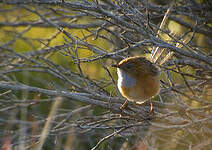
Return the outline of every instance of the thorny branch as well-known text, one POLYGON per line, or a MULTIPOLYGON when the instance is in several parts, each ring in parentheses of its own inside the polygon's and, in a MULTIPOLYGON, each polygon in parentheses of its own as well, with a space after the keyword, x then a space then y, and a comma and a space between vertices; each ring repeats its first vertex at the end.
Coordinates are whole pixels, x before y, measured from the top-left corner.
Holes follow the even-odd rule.
POLYGON ((149 1, 124 0, 80 1, 73 2, 55 0, 27 1, 12 0, 4 1, 0 0, 0 33, 3 38, 0 41, 0 116, 0 143, 5 143, 5 136, 11 137, 11 147, 23 145, 29 149, 40 142, 42 130, 46 123, 48 114, 44 114, 41 109, 59 99, 66 107, 57 110, 51 118, 51 125, 47 132, 52 142, 59 135, 63 136, 76 135, 76 138, 98 137, 89 147, 95 149, 108 140, 112 148, 117 149, 121 147, 123 143, 112 145, 116 142, 116 137, 122 137, 125 142, 136 137, 133 144, 145 137, 145 144, 153 149, 169 149, 171 139, 177 143, 176 149, 186 149, 193 148, 208 149, 211 145, 212 120, 211 116, 212 104, 211 98, 212 68, 211 38, 212 32, 211 7, 210 2, 200 3, 193 1, 180 2, 175 1, 166 23, 170 25, 172 21, 179 24, 186 31, 181 35, 176 33, 166 25, 160 29, 160 24, 170 5, 160 5, 154 4, 149 1), (109 66, 128 56, 150 54, 155 47, 163 49, 168 53, 162 55, 162 57, 172 51, 171 58, 161 66, 161 89, 160 94, 153 103, 155 112, 153 116, 149 116, 149 102, 142 104, 131 103, 123 112, 119 109, 124 100, 117 92, 115 82, 115 71, 109 66), (92 64, 99 65, 98 71, 105 73, 98 76, 86 74, 96 66, 88 67, 92 64), (33 35, 39 31, 41 35, 44 29, 50 29, 51 33, 49 36, 33 35), (207 44, 200 44, 196 41, 202 38, 207 44), (184 38, 190 40, 186 43, 182 42, 184 38), (202 139, 209 139, 202 144, 202 139), (58 38, 61 42, 55 42, 58 38), (22 44, 17 45, 21 40, 22 44), (25 47, 29 49, 24 51, 25 47), (197 142, 197 138, 201 140, 197 142))

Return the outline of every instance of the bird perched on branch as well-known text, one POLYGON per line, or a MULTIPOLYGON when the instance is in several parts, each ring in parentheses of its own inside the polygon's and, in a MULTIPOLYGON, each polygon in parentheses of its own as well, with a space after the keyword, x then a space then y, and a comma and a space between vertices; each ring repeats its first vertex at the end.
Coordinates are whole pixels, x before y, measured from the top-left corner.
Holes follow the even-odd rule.
MULTIPOLYGON (((129 100, 130 101, 139 102, 144 102, 149 99, 151 107, 150 108, 150 112, 153 112, 152 97, 157 95, 159 93, 160 87, 160 71, 156 64, 162 65, 166 62, 174 55, 174 51, 169 51, 165 48, 156 47, 152 49, 150 60, 152 61, 147 60, 145 57, 135 56, 137 57, 131 57, 124 59, 117 65, 112 66, 117 68, 118 78, 118 88, 122 96, 126 98, 126 100, 119 109, 124 109, 127 105, 129 100)), ((166 25, 168 18, 169 15, 174 4, 175 3, 172 3, 164 16, 164 17, 159 28, 162 29, 166 25)), ((182 44, 178 43, 176 43, 176 47, 182 47, 182 44)), ((161 30, 158 30, 157 36, 160 35, 161 30)))
POLYGON ((112 66, 117 68, 118 80, 118 88, 122 96, 126 98, 126 100, 119 109, 123 109, 127 106, 128 102, 128 101, 139 102, 143 102, 149 99, 150 101, 151 109, 150 107, 150 112, 153 112, 152 97, 158 94, 160 89, 160 82, 159 78, 160 74, 159 68, 153 63, 148 60, 144 57, 137 56, 135 57, 131 57, 124 59, 117 65, 112 65, 112 66))

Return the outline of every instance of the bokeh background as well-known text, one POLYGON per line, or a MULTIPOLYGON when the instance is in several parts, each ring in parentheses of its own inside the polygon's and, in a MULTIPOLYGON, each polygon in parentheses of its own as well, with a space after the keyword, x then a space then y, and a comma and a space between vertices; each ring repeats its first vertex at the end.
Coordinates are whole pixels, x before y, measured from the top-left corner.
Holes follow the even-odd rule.
POLYGON ((39 1, 17 0, 0 1, 0 144, 1 149, 6 150, 15 149, 19 150, 28 149, 58 150, 63 149, 75 149, 79 150, 92 149, 148 150, 155 149, 162 150, 195 149, 209 150, 212 146, 212 119, 211 115, 212 101, 211 77, 212 71, 212 55, 211 51, 212 19, 211 11, 212 5, 210 1, 199 0, 183 1, 156 1, 152 0, 146 1, 131 0, 73 1, 69 0, 61 1, 43 0, 39 1), (130 104, 132 111, 121 112, 118 108, 124 101, 117 90, 116 83, 117 77, 115 68, 109 67, 124 58, 137 55, 149 58, 156 46, 165 51, 159 60, 169 55, 169 59, 161 65, 161 90, 160 95, 154 98, 155 112, 153 118, 149 118, 146 107, 130 104), (164 25, 160 28, 161 22, 167 14, 164 25), (171 11, 167 13, 169 7, 171 11))

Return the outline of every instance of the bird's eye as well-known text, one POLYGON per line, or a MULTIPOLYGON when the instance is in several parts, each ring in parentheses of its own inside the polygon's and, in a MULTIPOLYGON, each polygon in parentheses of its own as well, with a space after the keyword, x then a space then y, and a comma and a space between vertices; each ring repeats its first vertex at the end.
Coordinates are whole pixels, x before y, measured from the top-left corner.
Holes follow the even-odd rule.
POLYGON ((125 67, 126 69, 130 69, 134 66, 131 64, 126 64, 125 67))
POLYGON ((132 67, 128 65, 128 66, 125 67, 128 69, 130 69, 132 67))

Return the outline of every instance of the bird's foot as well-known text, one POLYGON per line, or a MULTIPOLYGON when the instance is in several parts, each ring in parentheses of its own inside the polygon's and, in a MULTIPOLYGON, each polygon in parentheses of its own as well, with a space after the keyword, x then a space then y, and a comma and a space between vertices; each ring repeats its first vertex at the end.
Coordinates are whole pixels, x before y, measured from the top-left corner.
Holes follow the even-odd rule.
POLYGON ((126 99, 124 103, 121 105, 120 109, 123 110, 128 106, 128 100, 126 99))
POLYGON ((150 99, 150 109, 149 114, 152 115, 154 114, 154 110, 153 106, 152 99, 150 99))

